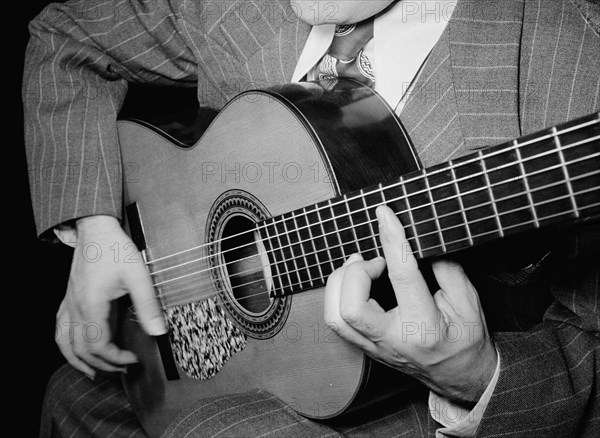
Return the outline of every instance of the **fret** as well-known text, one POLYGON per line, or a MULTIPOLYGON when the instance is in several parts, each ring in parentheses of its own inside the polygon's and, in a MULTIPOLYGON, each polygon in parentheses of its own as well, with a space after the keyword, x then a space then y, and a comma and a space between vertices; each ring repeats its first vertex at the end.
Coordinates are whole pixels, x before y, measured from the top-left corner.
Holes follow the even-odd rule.
POLYGON ((356 226, 353 220, 352 215, 347 196, 344 193, 343 198, 344 202, 343 202, 346 208, 348 219, 349 220, 352 233, 353 241, 356 247, 356 252, 361 253, 361 248, 359 244, 359 238, 356 231, 356 226))
MULTIPOLYGON (((354 227, 352 216, 346 195, 336 198, 334 202, 330 202, 330 209, 334 222, 335 227, 334 228, 339 240, 344 258, 345 259, 356 252, 360 252, 354 227)), ((341 260, 336 265, 341 265, 345 261, 341 260)))
POLYGON ((411 174, 411 177, 403 180, 402 188, 403 194, 406 199, 406 206, 409 214, 407 218, 413 222, 412 230, 414 230, 416 243, 418 247, 418 256, 423 257, 439 254, 442 244, 435 219, 435 211, 430 193, 427 188, 422 171, 411 174))
POLYGON ((467 234, 469 246, 473 246, 474 243, 469 224, 465 210, 465 206, 462 200, 460 189, 459 185, 458 185, 456 173, 454 169, 454 165, 452 161, 449 162, 449 167, 451 174, 451 176, 459 205, 459 209, 463 220, 465 225, 465 229, 467 234))
POLYGON ((517 152, 510 151, 510 157, 513 161, 509 164, 505 163, 499 167, 494 163, 490 164, 486 158, 486 165, 488 168, 488 174, 495 200, 495 205, 499 215, 504 235, 508 226, 512 226, 516 224, 522 224, 526 228, 530 228, 529 223, 535 220, 531 207, 530 197, 531 192, 527 187, 528 181, 525 180, 517 159, 517 152))
POLYGON ((492 188, 488 171, 483 155, 482 151, 478 151, 478 153, 480 160, 484 178, 487 186, 487 190, 491 200, 492 206, 497 224, 498 230, 500 234, 500 238, 504 236, 504 233, 500 219, 492 188))
MULTIPOLYGON (((485 189, 486 183, 481 163, 479 159, 472 159, 475 155, 459 157, 453 161, 453 171, 456 178, 455 182, 458 187, 458 191, 462 203, 464 207, 464 212, 469 225, 470 235, 474 245, 489 239, 489 234, 498 234, 498 227, 495 219, 495 215, 491 200, 488 191, 485 189)), ((464 240, 469 240, 467 236, 464 240)))
POLYGON ((323 209, 317 204, 315 210, 318 218, 318 222, 322 233, 323 238, 325 242, 325 247, 328 257, 328 262, 331 268, 331 271, 326 273, 327 276, 336 269, 334 262, 334 258, 332 253, 336 252, 330 248, 329 241, 331 235, 327 235, 326 229, 324 225, 323 215, 321 214, 323 209))
POLYGON ((442 250, 446 254, 447 250, 439 219, 437 214, 437 210, 435 200, 431 188, 427 173, 424 169, 422 173, 424 179, 427 192, 429 195, 433 208, 433 215, 436 227, 437 227, 437 232, 439 237, 442 250))
MULTIPOLYGON (((281 263, 283 264, 285 271, 284 276, 287 277, 288 283, 288 288, 293 289, 293 283, 291 279, 290 272, 290 265, 289 267, 291 251, 289 256, 286 252, 287 245, 284 246, 283 241, 282 243, 282 236, 286 235, 279 228, 276 221, 274 221, 275 229, 276 233, 275 235, 279 248, 282 258, 281 263)), ((285 287, 284 292, 285 294, 285 287)))
POLYGON ((562 151, 562 146, 557 134, 557 129, 553 126, 552 131, 555 145, 557 149, 560 161, 562 165, 563 173, 569 193, 572 204, 573 213, 575 217, 579 217, 579 213, 573 190, 570 180, 569 172, 567 166, 564 155, 562 151))
MULTIPOLYGON (((595 166, 595 170, 586 173, 572 180, 572 183, 575 194, 578 207, 581 213, 589 207, 597 205, 600 198, 600 154, 596 154, 594 158, 589 161, 591 165, 595 166)), ((592 213, 588 211, 587 215, 592 215, 592 213)), ((598 146, 600 149, 600 142, 598 146)))
MULTIPOLYGON (((378 240, 377 242, 376 234, 375 230, 373 226, 373 220, 375 219, 370 216, 372 211, 374 216, 374 208, 369 207, 366 201, 366 197, 363 190, 361 188, 359 197, 363 207, 369 234, 373 245, 372 249, 378 257, 382 257, 382 253, 378 240)), ((367 244, 369 242, 365 239, 360 241, 367 244)))
POLYGON ((284 235, 287 241, 287 245, 289 246, 291 257, 290 257, 293 264, 293 273, 294 271, 298 280, 296 287, 302 289, 305 282, 308 282, 307 275, 302 275, 302 271, 306 267, 301 267, 302 255, 302 245, 297 243, 301 241, 300 240, 297 229, 297 226, 295 222, 293 212, 291 212, 292 219, 290 220, 285 218, 285 214, 281 216, 285 231, 284 235), (298 240, 294 244, 292 231, 295 231, 298 240), (300 246, 300 253, 296 252, 295 246, 300 246), (292 226, 288 226, 288 221, 290 221, 292 226))
MULTIPOLYGON (((400 187, 402 191, 402 198, 405 202, 405 206, 404 210, 408 218, 409 223, 409 227, 407 229, 407 241, 409 241, 409 230, 411 230, 410 232, 413 236, 417 249, 417 253, 420 258, 424 257, 423 251, 421 247, 420 241, 418 237, 417 230, 415 224, 415 219, 413 215, 412 209, 410 205, 408 196, 406 188, 403 177, 400 177, 400 187)), ((382 198, 386 199, 382 190, 382 198)), ((412 249, 414 253, 414 248, 412 248, 412 249)), ((403 224, 405 227, 407 226, 403 224)))
MULTIPOLYGON (((562 145, 561 152, 566 162, 569 163, 573 160, 591 155, 599 150, 600 144, 600 120, 597 115, 594 125, 589 126, 585 126, 585 129, 566 130, 562 129, 553 134, 558 136, 560 144, 562 145)), ((585 166, 581 169, 572 169, 569 165, 569 173, 571 177, 577 176, 578 172, 575 170, 581 170, 581 173, 586 173, 591 170, 599 168, 592 166, 585 166)), ((590 165, 593 163, 587 163, 590 165)))
POLYGON ((312 227, 308 220, 308 213, 306 209, 307 208, 303 208, 304 217, 306 221, 307 228, 310 239, 310 243, 313 251, 312 254, 314 258, 314 262, 312 262, 308 265, 313 269, 317 268, 318 274, 323 285, 326 281, 325 277, 321 268, 321 264, 318 258, 318 252, 317 248, 315 244, 315 237, 312 232, 312 227))
POLYGON ((341 201, 345 198, 335 198, 336 201, 328 200, 329 212, 331 215, 331 220, 335 236, 337 238, 338 246, 341 250, 342 258, 334 260, 336 267, 340 267, 350 255, 356 252, 355 247, 355 239, 349 211, 345 202, 341 201))
POLYGON ((333 228, 334 232, 329 234, 333 234, 337 239, 338 244, 342 254, 343 260, 346 260, 348 256, 346 253, 340 234, 338 225, 338 221, 336 219, 336 215, 332 207, 331 199, 327 200, 329 211, 331 214, 331 218, 328 218, 331 223, 333 224, 333 228))
POLYGON ((426 186, 433 204, 434 223, 438 225, 438 231, 432 231, 439 236, 439 243, 436 249, 441 253, 453 251, 464 248, 469 245, 469 232, 467 231, 466 216, 464 211, 464 207, 461 203, 460 196, 458 192, 456 178, 448 165, 443 163, 429 169, 426 179, 426 186))
POLYGON ((576 204, 579 212, 587 211, 586 214, 593 214, 586 207, 596 205, 600 197, 600 175, 597 173, 600 168, 600 121, 597 114, 596 119, 594 124, 583 129, 565 132, 561 129, 559 137, 562 148, 562 153, 570 178, 570 183, 576 200, 576 204), (595 190, 589 191, 589 187, 595 187, 595 190))
POLYGON ((564 166, 555 142, 555 136, 552 130, 546 130, 547 134, 540 141, 530 143, 525 147, 520 148, 523 164, 540 225, 544 222, 543 218, 550 216, 559 211, 573 211, 573 206, 570 194, 568 181, 565 179, 564 166))
POLYGON ((314 286, 313 279, 309 268, 311 264, 308 259, 304 248, 304 244, 307 243, 305 237, 306 233, 301 233, 300 230, 304 231, 308 228, 304 222, 302 225, 298 223, 299 221, 298 216, 292 211, 291 213, 293 221, 298 238, 298 243, 300 247, 301 257, 304 263, 304 269, 308 277, 308 282, 312 288, 314 286))
POLYGON ((273 238, 269 230, 268 221, 273 221, 273 219, 271 218, 264 221, 262 229, 264 233, 263 239, 263 243, 265 246, 267 254, 270 260, 270 266, 272 271, 275 271, 275 275, 272 275, 273 289, 270 294, 271 297, 282 296, 284 295, 284 286, 282 281, 283 277, 279 265, 279 261, 277 255, 278 253, 275 249, 277 245, 273 245, 273 238))
POLYGON ((524 165, 522 156, 516 140, 513 141, 513 145, 517 146, 515 149, 519 166, 520 171, 522 176, 531 210, 534 222, 534 226, 539 229, 539 221, 536 210, 528 180, 524 165))
POLYGON ((383 187, 381 183, 377 185, 371 186, 363 191, 364 203, 368 208, 366 212, 369 219, 369 226, 373 233, 374 248, 376 248, 377 256, 384 256, 379 237, 379 225, 375 211, 377 206, 386 204, 385 196, 383 194, 383 187))

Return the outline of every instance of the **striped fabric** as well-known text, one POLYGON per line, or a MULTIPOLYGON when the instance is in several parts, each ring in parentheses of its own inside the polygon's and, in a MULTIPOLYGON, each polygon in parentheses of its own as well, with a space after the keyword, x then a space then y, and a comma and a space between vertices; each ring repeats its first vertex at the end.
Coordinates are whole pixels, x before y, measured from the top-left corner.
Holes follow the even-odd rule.
POLYGON ((119 378, 113 375, 98 373, 94 382, 77 370, 68 365, 62 367, 53 375, 48 384, 43 406, 40 438, 61 437, 91 437, 118 438, 122 437, 141 438, 146 436, 135 416, 123 390, 119 378))
MULTIPOLYGON (((31 23, 23 88, 26 116, 26 139, 32 196, 38 233, 43 236, 52 226, 81 216, 101 213, 120 216, 122 176, 114 120, 125 95, 128 82, 197 87, 200 104, 219 108, 240 91, 288 81, 291 76, 310 28, 297 20, 286 0, 208 1, 159 0, 152 2, 86 0, 52 5, 31 23)), ((400 115, 425 165, 460 156, 481 146, 497 143, 600 109, 600 3, 594 0, 460 0, 449 24, 424 66, 400 115)), ((545 321, 528 332, 494 332, 502 363, 500 378, 478 430, 478 436, 567 437, 600 435, 599 365, 600 361, 599 232, 590 227, 571 239, 571 246, 560 247, 561 242, 546 241, 552 251, 551 264, 544 272, 555 275, 551 288, 555 300, 544 316, 545 321)), ((140 433, 126 401, 113 383, 91 382, 63 369, 48 388, 42 436, 89 436, 94 427, 98 436, 135 436, 140 433)), ((216 406, 237 414, 233 424, 223 415, 212 416, 201 433, 230 436, 244 426, 260 428, 266 436, 344 433, 344 425, 328 431, 295 415, 265 393, 253 393, 247 403, 236 399, 206 400, 186 413, 170 429, 174 436, 197 436, 195 424, 216 406)), ((418 399, 405 406, 398 402, 394 416, 363 420, 370 425, 353 430, 356 435, 391 436, 432 436, 435 424, 423 417, 418 399), (389 429, 376 429, 378 420, 389 429)), ((552 279, 545 275, 541 280, 515 289, 491 282, 478 288, 483 297, 510 290, 523 294, 543 289, 552 279)), ((486 255, 489 266, 520 255, 507 252, 486 255)), ((503 314, 495 307, 485 311, 500 322, 503 314)))

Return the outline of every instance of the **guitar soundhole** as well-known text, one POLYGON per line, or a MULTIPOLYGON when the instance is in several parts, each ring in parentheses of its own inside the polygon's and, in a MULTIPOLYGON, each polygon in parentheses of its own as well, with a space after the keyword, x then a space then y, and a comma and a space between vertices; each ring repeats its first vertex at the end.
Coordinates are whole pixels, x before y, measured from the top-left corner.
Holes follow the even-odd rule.
POLYGON ((264 250, 253 231, 255 224, 248 217, 240 215, 231 217, 224 226, 223 235, 222 252, 231 289, 232 294, 237 304, 244 310, 252 314, 257 315, 264 313, 269 307, 271 303, 269 291, 271 285, 269 268, 265 263, 264 250))
POLYGON ((259 339, 271 338, 283 327, 291 307, 292 297, 270 297, 273 286, 269 260, 264 246, 256 231, 257 224, 271 216, 265 206, 255 197, 249 193, 241 190, 231 190, 222 194, 214 203, 209 214, 206 231, 208 258, 211 266, 210 273, 220 304, 237 327, 248 336, 259 339))

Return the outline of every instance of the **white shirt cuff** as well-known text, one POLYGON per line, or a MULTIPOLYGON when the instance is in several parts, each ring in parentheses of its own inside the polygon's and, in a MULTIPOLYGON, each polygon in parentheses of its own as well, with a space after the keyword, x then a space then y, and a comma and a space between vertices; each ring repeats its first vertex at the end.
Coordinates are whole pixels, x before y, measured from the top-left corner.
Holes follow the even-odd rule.
POLYGON ((474 437, 483 416, 485 410, 490 400, 498 380, 500 372, 500 356, 497 352, 497 366, 494 374, 486 389, 477 403, 472 410, 468 410, 455 404, 448 399, 430 390, 428 405, 431 417, 436 421, 445 427, 436 430, 436 438, 451 437, 474 437))

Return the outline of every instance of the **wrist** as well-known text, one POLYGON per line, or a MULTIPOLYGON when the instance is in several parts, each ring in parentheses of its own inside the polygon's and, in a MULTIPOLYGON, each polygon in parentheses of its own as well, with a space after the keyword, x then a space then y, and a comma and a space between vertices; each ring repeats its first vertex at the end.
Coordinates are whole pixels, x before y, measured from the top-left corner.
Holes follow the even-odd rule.
POLYGON ((439 377, 431 380, 436 383, 432 390, 445 397, 466 408, 474 406, 481 397, 492 380, 496 371, 498 360, 498 354, 491 341, 484 344, 480 350, 473 352, 469 355, 470 359, 453 366, 450 373, 436 373, 434 369, 431 375, 439 377))
POLYGON ((77 234, 82 234, 84 235, 93 233, 96 234, 100 232, 104 233, 104 232, 116 229, 120 231, 121 227, 119 220, 115 216, 101 215, 94 215, 80 218, 75 221, 75 226, 77 234))
POLYGON ((115 217, 106 215, 95 215, 84 217, 66 222, 53 227, 53 231, 56 236, 63 244, 74 247, 82 240, 86 240, 90 236, 98 236, 110 232, 117 231, 118 232, 122 230, 119 220, 115 217))

